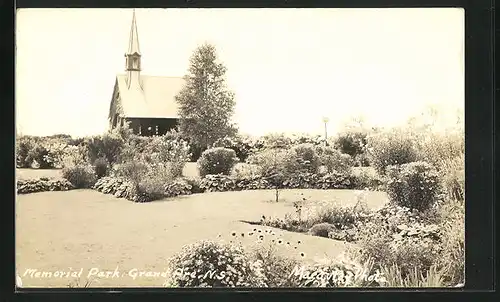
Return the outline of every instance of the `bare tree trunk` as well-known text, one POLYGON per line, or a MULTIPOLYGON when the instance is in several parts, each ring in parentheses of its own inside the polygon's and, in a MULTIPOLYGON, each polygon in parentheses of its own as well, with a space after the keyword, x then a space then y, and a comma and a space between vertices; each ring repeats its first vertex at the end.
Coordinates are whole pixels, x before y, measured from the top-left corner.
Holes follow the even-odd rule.
POLYGON ((276 187, 275 192, 276 202, 280 201, 279 200, 279 189, 277 188, 276 187))

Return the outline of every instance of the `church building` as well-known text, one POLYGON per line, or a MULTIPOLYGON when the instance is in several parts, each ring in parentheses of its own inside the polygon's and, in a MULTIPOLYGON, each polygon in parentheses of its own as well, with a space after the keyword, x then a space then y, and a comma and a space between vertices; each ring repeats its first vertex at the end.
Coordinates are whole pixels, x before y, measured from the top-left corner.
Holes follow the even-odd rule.
POLYGON ((125 73, 116 76, 109 112, 109 120, 111 129, 128 122, 135 133, 142 136, 161 135, 165 133, 169 130, 176 127, 178 122, 178 106, 175 101, 175 97, 182 88, 185 82, 182 77, 175 77, 153 76, 141 74, 141 58, 135 12, 134 10, 132 18, 128 50, 125 56, 125 73))

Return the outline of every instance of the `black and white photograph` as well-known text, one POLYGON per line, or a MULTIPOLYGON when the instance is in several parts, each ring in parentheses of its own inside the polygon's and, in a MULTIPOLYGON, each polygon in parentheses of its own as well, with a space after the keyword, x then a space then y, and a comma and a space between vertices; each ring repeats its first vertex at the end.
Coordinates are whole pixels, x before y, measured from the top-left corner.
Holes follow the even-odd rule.
POLYGON ((313 8, 287 9, 75 8, 27 9, 16 11, 15 54, 15 158, 16 162, 15 243, 16 287, 23 288, 433 288, 465 287, 465 135, 464 8, 313 8))

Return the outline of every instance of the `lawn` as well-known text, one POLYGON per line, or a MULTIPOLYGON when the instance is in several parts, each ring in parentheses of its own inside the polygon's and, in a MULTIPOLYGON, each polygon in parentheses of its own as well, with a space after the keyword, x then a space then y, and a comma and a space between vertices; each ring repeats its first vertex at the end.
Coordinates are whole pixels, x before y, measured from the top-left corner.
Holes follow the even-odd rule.
MULTIPOLYGON (((240 221, 257 221, 262 215, 282 217, 286 213, 294 211, 293 202, 305 198, 310 202, 317 200, 335 200, 343 205, 354 204, 356 191, 344 190, 283 190, 281 196, 282 202, 270 202, 274 197, 273 190, 211 193, 198 194, 146 203, 135 203, 91 190, 74 190, 66 192, 44 192, 18 196, 16 206, 16 268, 23 281, 23 286, 66 287, 76 279, 72 277, 32 278, 23 275, 28 268, 51 272, 60 271, 69 272, 83 270, 80 281, 84 284, 89 271, 118 270, 120 277, 99 278, 92 286, 116 287, 125 286, 161 286, 164 281, 163 277, 139 277, 134 280, 128 273, 132 268, 141 271, 163 272, 166 268, 166 261, 184 245, 204 239, 216 239, 220 233, 228 241, 232 232, 247 232, 257 227, 240 221)), ((301 240, 300 246, 288 253, 298 257, 299 252, 304 252, 308 260, 329 257, 335 257, 345 250, 347 243, 338 241, 275 229, 276 236, 293 243, 301 240)), ((370 207, 377 208, 384 204, 387 196, 382 192, 371 192, 367 200, 370 207)), ((253 239, 248 238, 243 244, 253 244, 253 239)))
MULTIPOLYGON (((17 179, 24 179, 22 180, 31 179, 37 179, 42 177, 53 178, 62 178, 61 169, 31 169, 23 168, 21 169, 16 169, 16 175, 17 179)), ((185 165, 183 172, 183 176, 190 178, 195 178, 200 177, 195 162, 190 162, 185 165)))

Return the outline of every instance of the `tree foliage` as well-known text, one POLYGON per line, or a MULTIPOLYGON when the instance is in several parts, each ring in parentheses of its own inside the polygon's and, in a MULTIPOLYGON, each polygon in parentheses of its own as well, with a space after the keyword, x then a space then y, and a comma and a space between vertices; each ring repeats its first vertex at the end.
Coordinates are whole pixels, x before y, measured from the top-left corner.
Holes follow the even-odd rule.
POLYGON ((227 89, 225 79, 226 67, 221 63, 217 62, 217 56, 215 46, 208 44, 204 44, 196 49, 190 60, 190 66, 188 70, 188 75, 185 76, 186 84, 176 97, 176 101, 179 105, 179 129, 182 135, 189 140, 191 144, 204 149, 210 146, 219 139, 224 137, 233 135, 237 132, 236 128, 231 122, 231 118, 234 112, 235 101, 233 93, 227 89))

